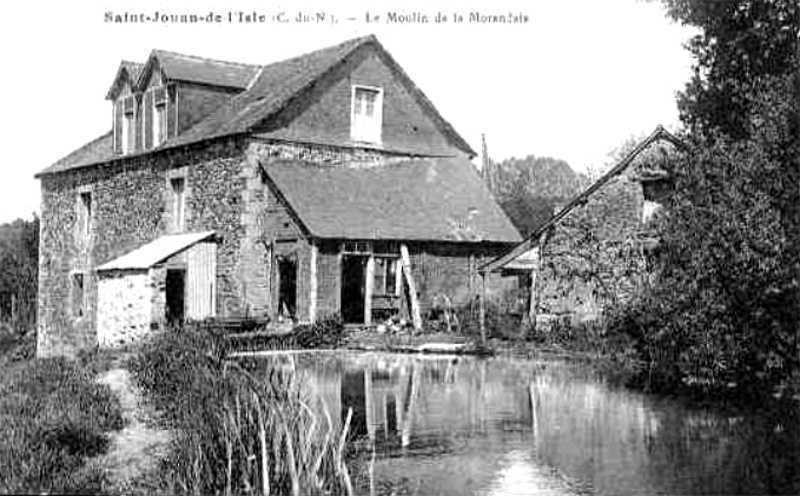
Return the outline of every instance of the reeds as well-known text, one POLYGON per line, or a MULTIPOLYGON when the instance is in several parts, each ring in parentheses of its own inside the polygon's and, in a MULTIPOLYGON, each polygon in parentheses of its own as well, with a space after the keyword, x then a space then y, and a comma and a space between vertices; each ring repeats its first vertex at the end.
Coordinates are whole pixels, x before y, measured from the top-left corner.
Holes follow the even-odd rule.
POLYGON ((175 443, 163 469, 171 482, 170 492, 194 494, 286 494, 299 495, 328 494, 352 494, 353 490, 345 458, 345 449, 351 413, 347 415, 342 428, 338 429, 322 399, 311 394, 307 377, 296 371, 276 366, 250 368, 224 358, 224 348, 207 346, 214 337, 202 336, 195 330, 170 330, 144 346, 132 363, 134 373, 176 430, 175 443), (210 348, 222 353, 206 353, 210 348))

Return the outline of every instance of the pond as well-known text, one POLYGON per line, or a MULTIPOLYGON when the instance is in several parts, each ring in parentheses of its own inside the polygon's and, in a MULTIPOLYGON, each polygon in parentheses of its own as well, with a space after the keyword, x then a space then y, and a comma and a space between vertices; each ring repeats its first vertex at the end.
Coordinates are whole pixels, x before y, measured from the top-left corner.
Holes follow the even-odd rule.
POLYGON ((777 411, 725 412, 707 407, 691 407, 674 400, 654 397, 614 386, 584 364, 566 361, 536 361, 517 359, 345 352, 307 353, 280 356, 281 363, 309 376, 311 388, 341 425, 352 408, 351 436, 357 436, 374 456, 372 467, 355 477, 358 494, 473 494, 477 495, 580 494, 617 495, 800 494, 800 415, 795 407, 777 411))

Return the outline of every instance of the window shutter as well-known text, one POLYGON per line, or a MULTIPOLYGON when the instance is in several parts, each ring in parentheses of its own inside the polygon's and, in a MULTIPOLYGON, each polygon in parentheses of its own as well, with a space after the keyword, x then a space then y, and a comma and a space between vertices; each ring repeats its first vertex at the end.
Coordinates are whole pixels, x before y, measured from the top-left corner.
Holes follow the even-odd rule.
POLYGON ((167 139, 177 135, 177 89, 175 85, 172 84, 167 87, 168 100, 167 105, 167 139))
POLYGON ((114 139, 113 148, 115 153, 121 153, 122 151, 123 128, 122 124, 124 111, 123 110, 123 103, 119 98, 115 103, 114 121, 113 125, 114 131, 114 139))
POLYGON ((142 111, 143 103, 143 94, 139 94, 134 98, 135 102, 135 144, 136 150, 142 150, 144 146, 144 134, 143 122, 144 116, 142 111))
POLYGON ((154 95, 154 91, 147 91, 144 96, 144 141, 145 149, 149 149, 153 147, 153 115, 154 95))

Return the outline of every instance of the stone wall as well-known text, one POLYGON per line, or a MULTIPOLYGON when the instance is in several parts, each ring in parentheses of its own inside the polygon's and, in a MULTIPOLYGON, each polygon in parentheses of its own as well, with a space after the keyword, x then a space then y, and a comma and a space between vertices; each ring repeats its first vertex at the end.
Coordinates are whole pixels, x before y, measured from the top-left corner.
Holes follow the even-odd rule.
POLYGON ((140 271, 131 273, 104 274, 99 277, 98 288, 97 323, 97 330, 98 344, 102 347, 112 347, 137 341, 150 331, 152 304, 154 288, 148 271, 140 271))
POLYGON ((222 238, 218 249, 217 294, 218 315, 229 315, 240 311, 241 288, 237 275, 242 235, 242 192, 244 188, 244 146, 241 140, 228 139, 193 148, 161 151, 142 157, 123 158, 109 164, 50 175, 42 177, 42 205, 39 267, 40 271, 37 351, 40 355, 69 354, 97 343, 96 320, 97 297, 95 268, 171 231, 171 210, 168 178, 170 171, 186 167, 187 204, 186 232, 215 230, 222 238), (81 191, 92 196, 92 219, 88 237, 81 237, 78 226, 78 202, 81 191), (77 273, 85 274, 86 314, 81 317, 74 315, 72 302, 73 276, 77 273))
POLYGON ((544 246, 541 270, 537 284, 539 293, 538 314, 550 318, 554 316, 567 316, 576 321, 596 319, 611 303, 628 301, 646 281, 646 270, 642 243, 639 237, 644 199, 642 187, 635 177, 635 168, 631 167, 612 179, 588 199, 586 203, 573 209, 550 233, 544 246))

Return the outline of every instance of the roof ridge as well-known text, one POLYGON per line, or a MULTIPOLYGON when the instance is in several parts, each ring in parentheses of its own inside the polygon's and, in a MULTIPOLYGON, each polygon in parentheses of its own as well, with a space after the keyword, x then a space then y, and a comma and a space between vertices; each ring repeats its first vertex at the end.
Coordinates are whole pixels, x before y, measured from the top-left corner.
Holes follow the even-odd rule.
POLYGON ((163 54, 192 59, 220 64, 223 64, 248 68, 263 68, 263 64, 257 64, 241 62, 236 62, 227 60, 217 59, 196 55, 161 49, 153 49, 152 53, 163 54))

